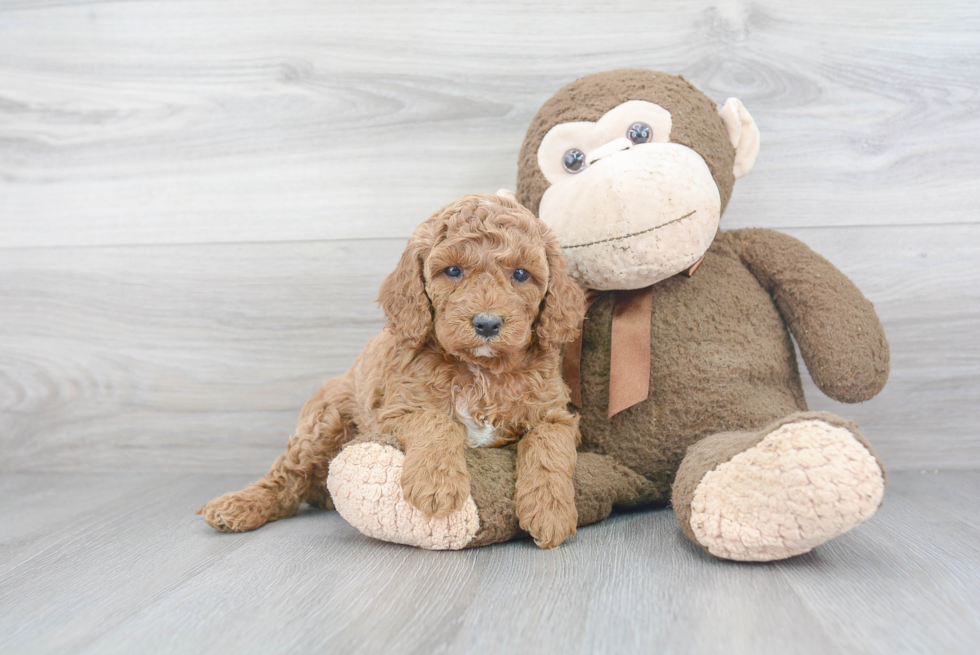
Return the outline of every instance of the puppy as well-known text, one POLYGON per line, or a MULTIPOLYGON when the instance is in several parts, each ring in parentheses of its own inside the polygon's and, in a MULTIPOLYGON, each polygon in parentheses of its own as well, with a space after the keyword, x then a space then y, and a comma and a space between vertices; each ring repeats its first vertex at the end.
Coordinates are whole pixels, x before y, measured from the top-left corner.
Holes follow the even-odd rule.
POLYGON ((333 508, 325 483, 330 461, 356 434, 394 435, 406 450, 401 482, 405 499, 429 517, 443 517, 461 508, 471 493, 463 449, 517 444, 516 512, 522 529, 527 530, 541 547, 555 548, 576 531, 577 518, 572 480, 579 438, 577 417, 568 410, 569 394, 560 374, 560 348, 576 336, 584 314, 584 294, 568 275, 558 242, 547 226, 514 200, 494 195, 470 195, 436 212, 415 230, 397 266, 381 286, 379 302, 388 320, 385 330, 369 342, 346 374, 326 382, 304 406, 294 437, 263 478, 245 489, 214 499, 199 511, 213 528, 229 531, 249 531, 273 520, 292 516, 303 501, 327 509, 333 508))

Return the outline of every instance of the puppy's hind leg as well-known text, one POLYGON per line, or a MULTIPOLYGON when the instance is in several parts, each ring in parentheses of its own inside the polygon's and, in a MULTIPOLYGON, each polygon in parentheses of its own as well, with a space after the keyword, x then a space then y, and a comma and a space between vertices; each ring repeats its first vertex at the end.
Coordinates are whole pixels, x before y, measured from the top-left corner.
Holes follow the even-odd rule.
POLYGON ((209 502, 198 511, 212 527, 222 531, 241 532, 253 530, 270 521, 293 516, 303 501, 324 509, 334 509, 325 484, 330 462, 353 435, 348 409, 352 400, 348 385, 344 378, 331 379, 309 399, 303 408, 296 431, 289 441, 285 453, 276 459, 268 473, 259 480, 240 491, 228 493, 209 502))

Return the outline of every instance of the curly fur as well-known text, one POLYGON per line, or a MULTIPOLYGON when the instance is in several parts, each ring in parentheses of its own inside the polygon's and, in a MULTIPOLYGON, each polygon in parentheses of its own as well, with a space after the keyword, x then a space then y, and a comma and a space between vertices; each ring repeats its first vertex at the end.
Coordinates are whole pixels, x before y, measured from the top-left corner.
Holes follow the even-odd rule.
POLYGON ((396 267, 382 285, 378 300, 387 318, 386 330, 371 340, 345 375, 328 381, 304 406, 296 432, 264 478, 242 490, 212 500, 199 511, 211 526, 225 531, 246 531, 294 514, 302 502, 333 508, 324 484, 331 459, 356 435, 392 435, 400 441, 406 452, 401 485, 406 499, 428 516, 441 517, 459 509, 470 495, 470 480, 464 458, 467 432, 463 419, 493 428, 492 447, 518 442, 518 480, 515 501, 521 524, 542 547, 555 547, 575 531, 577 519, 572 481, 579 438, 577 417, 568 411, 568 391, 560 376, 560 347, 575 338, 584 313, 584 295, 567 274, 556 236, 524 207, 509 199, 491 195, 470 195, 436 212, 416 229, 396 267), (474 332, 472 316, 489 312, 504 319, 498 334, 488 340, 474 332), (516 268, 526 269, 531 277, 523 283, 511 278, 516 268), (464 273, 456 280, 444 274, 447 267, 460 266, 464 273))

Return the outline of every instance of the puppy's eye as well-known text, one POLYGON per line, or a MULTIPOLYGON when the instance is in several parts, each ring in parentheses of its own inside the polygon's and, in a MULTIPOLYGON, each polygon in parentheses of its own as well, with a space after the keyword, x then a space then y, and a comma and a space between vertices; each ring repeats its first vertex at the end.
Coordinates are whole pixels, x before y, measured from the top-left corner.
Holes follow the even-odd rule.
POLYGON ((458 278, 462 275, 462 271, 459 267, 455 266, 450 266, 445 269, 444 272, 448 278, 458 278))
POLYGON ((518 282, 526 282, 530 277, 530 273, 524 269, 516 269, 512 275, 513 279, 518 282))
POLYGON ((573 174, 581 171, 585 166, 585 155, 581 150, 572 148, 563 155, 563 165, 566 171, 573 174))
POLYGON ((648 124, 641 122, 634 123, 628 128, 626 136, 635 144, 647 143, 651 141, 653 134, 651 127, 648 124))

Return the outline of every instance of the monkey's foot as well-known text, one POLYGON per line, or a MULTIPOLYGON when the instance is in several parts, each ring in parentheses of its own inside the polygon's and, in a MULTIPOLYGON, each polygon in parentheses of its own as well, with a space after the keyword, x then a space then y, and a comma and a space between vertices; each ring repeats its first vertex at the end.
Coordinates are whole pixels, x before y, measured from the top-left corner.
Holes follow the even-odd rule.
POLYGON ((885 483, 883 471, 858 432, 811 415, 779 425, 766 434, 755 444, 704 474, 694 491, 690 507, 690 527, 696 541, 712 554, 722 558, 743 561, 773 561, 804 553, 866 521, 881 504, 885 483))
POLYGON ((477 508, 472 496, 467 497, 460 509, 442 518, 426 518, 423 513, 404 499, 401 481, 405 454, 393 446, 370 442, 350 444, 331 462, 327 485, 337 511, 352 525, 365 535, 381 540, 435 550, 454 550, 464 548, 478 532, 480 524, 477 508))

